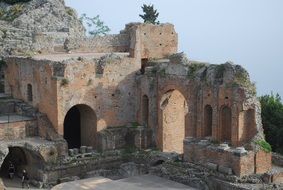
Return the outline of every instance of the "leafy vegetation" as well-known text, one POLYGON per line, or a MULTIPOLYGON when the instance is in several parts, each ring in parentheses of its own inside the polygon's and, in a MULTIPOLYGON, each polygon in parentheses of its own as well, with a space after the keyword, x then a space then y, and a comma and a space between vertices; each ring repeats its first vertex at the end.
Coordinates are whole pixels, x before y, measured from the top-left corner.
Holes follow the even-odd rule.
POLYGON ((12 6, 8 9, 7 10, 3 9, 0 8, 0 18, 1 20, 12 21, 23 13, 24 5, 22 4, 16 4, 12 6))
POLYGON ((66 13, 71 16, 73 17, 76 16, 76 12, 74 11, 75 10, 69 7, 66 7, 66 13))
POLYGON ((20 3, 25 3, 31 1, 29 0, 0 0, 0 2, 2 2, 13 5, 13 4, 20 3))
POLYGON ((223 64, 219 65, 217 65, 216 70, 216 79, 222 79, 224 75, 225 69, 225 65, 223 64))
POLYGON ((272 151, 272 148, 270 144, 264 140, 259 140, 261 141, 257 141, 256 144, 260 145, 261 149, 266 152, 269 153, 272 151))
POLYGON ((67 86, 69 84, 69 80, 65 78, 64 77, 61 81, 60 85, 63 86, 67 86))
POLYGON ((143 4, 143 6, 141 7, 144 13, 143 15, 139 15, 144 21, 144 23, 159 24, 159 20, 158 22, 157 19, 159 15, 159 14, 155 8, 154 10, 154 5, 149 5, 143 4))
POLYGON ((197 71, 206 66, 205 64, 201 63, 193 63, 189 65, 188 76, 189 79, 194 79, 197 71))
POLYGON ((133 122, 131 123, 133 128, 136 128, 141 125, 137 122, 133 122))
POLYGON ((102 21, 101 20, 99 15, 96 16, 92 18, 87 16, 86 14, 82 14, 82 16, 80 18, 81 21, 85 26, 87 30, 89 35, 92 36, 101 36, 105 35, 110 32, 110 28, 102 21))
POLYGON ((271 95, 260 96, 260 100, 262 109, 262 121, 264 130, 266 137, 267 142, 269 142, 273 150, 276 152, 283 154, 283 105, 281 101, 281 97, 277 94, 275 96, 272 92, 271 95))

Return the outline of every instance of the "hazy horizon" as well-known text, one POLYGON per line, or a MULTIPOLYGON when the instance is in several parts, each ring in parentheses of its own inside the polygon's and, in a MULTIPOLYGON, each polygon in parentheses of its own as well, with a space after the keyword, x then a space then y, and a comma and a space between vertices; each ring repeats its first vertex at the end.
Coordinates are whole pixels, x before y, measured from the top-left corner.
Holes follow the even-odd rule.
POLYGON ((112 33, 117 33, 124 28, 125 24, 132 22, 142 22, 142 20, 138 15, 142 13, 141 4, 153 4, 160 14, 159 19, 161 23, 169 22, 175 25, 175 29, 179 36, 179 50, 186 53, 189 59, 203 61, 215 64, 225 63, 227 61, 231 61, 242 66, 247 69, 250 74, 251 80, 256 83, 258 91, 258 95, 270 94, 271 91, 278 93, 283 97, 283 77, 280 77, 283 66, 283 13, 282 9, 283 5, 283 0, 273 0, 269 1, 263 0, 233 0, 229 1, 221 0, 183 0, 170 1, 158 0, 139 0, 135 1, 129 0, 117 1, 103 0, 66 0, 66 4, 76 9, 79 15, 85 13, 91 17, 99 15, 104 22, 110 27, 112 33))

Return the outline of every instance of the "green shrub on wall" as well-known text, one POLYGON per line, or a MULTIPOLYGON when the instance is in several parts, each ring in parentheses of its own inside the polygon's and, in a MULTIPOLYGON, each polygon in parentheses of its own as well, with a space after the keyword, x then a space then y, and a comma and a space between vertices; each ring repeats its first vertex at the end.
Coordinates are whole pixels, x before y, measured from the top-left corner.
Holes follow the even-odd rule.
POLYGON ((270 153, 272 150, 271 145, 267 142, 264 140, 260 140, 255 143, 258 144, 261 148, 262 150, 268 153, 270 153))

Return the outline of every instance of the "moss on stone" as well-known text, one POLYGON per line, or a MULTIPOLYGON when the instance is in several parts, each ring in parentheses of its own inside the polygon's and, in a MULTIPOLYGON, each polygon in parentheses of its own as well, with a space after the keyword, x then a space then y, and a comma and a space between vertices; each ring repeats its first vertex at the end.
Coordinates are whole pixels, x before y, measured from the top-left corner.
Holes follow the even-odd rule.
POLYGON ((188 74, 187 74, 189 79, 194 79, 196 76, 197 71, 198 71, 206 66, 204 63, 193 63, 188 66, 189 70, 188 69, 188 74))
POLYGON ((216 79, 220 79, 223 78, 225 70, 225 65, 223 64, 219 65, 217 65, 216 68, 216 77, 215 75, 216 79))
POLYGON ((262 150, 268 153, 272 152, 272 148, 270 144, 264 140, 258 140, 260 141, 256 141, 256 145, 257 143, 261 148, 262 150))
POLYGON ((61 81, 60 85, 63 86, 67 86, 69 84, 69 80, 65 78, 64 77, 61 81))

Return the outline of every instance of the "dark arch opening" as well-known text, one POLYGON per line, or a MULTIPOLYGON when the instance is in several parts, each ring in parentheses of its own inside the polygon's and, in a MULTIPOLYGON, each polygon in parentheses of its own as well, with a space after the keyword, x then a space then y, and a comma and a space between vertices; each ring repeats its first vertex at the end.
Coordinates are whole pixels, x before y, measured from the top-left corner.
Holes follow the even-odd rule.
POLYGON ((142 99, 142 124, 147 127, 148 126, 149 110, 149 100, 147 96, 145 94, 142 99))
POLYGON ((78 108, 76 107, 72 107, 68 112, 65 118, 64 123, 64 137, 68 144, 68 148, 79 148, 81 145, 81 139, 80 120, 80 113, 78 108))
POLYGON ((206 105, 204 111, 204 135, 205 137, 212 136, 212 112, 213 114, 212 107, 210 105, 206 105))
POLYGON ((8 172, 10 163, 12 163, 14 165, 15 169, 15 174, 19 174, 18 175, 21 173, 22 169, 26 167, 28 163, 27 161, 27 157, 23 149, 19 147, 11 147, 10 146, 9 151, 8 155, 5 158, 3 164, 2 164, 0 172, 2 177, 7 178, 8 178, 8 172))
POLYGON ((33 97, 32 86, 33 85, 29 84, 27 86, 27 97, 28 101, 32 102, 33 101, 33 97))
POLYGON ((78 148, 81 146, 91 146, 96 149, 96 141, 97 129, 96 124, 97 126, 97 120, 96 115, 92 108, 86 105, 81 104, 79 105, 73 106, 67 113, 64 120, 64 137, 68 144, 68 148, 78 148))
POLYGON ((164 163, 166 161, 162 160, 158 160, 156 161, 151 165, 154 166, 158 166, 164 163))
POLYGON ((232 124, 231 126, 232 120, 231 108, 230 108, 226 106, 222 108, 221 115, 221 140, 227 142, 231 142, 232 124))

